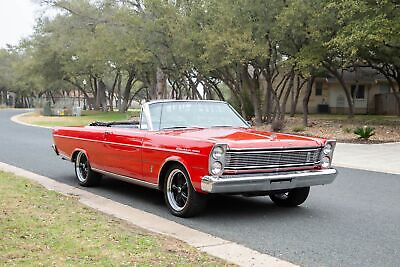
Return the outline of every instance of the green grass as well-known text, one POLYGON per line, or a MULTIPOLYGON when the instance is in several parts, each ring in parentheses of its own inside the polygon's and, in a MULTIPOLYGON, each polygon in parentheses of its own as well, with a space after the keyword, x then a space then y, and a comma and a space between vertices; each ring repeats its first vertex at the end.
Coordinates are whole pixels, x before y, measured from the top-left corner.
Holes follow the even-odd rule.
POLYGON ((139 110, 135 110, 133 111, 129 111, 125 113, 119 112, 110 112, 88 111, 83 111, 82 116, 77 117, 71 116, 41 116, 37 113, 30 113, 26 115, 19 118, 21 121, 35 125, 44 126, 51 126, 49 127, 58 126, 76 126, 87 125, 92 122, 97 121, 102 121, 106 122, 111 121, 125 121, 135 117, 139 116, 139 110))
POLYGON ((226 265, 223 261, 212 257, 174 239, 146 232, 128 225, 118 220, 91 209, 79 203, 75 198, 64 196, 53 191, 49 191, 29 180, 6 173, 0 171, 0 265, 29 266, 90 266, 94 265, 107 266, 138 266, 213 265, 226 265))

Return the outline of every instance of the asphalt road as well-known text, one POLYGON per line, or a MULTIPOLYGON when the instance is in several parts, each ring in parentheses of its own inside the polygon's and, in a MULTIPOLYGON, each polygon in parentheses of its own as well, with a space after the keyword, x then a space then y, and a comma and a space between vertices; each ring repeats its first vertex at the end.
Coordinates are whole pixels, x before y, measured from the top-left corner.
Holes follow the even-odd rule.
MULTIPOLYGON (((221 196, 210 201, 207 211, 199 217, 187 219, 176 218, 169 214, 164 204, 162 193, 106 178, 99 187, 86 190, 114 200, 172 220, 207 233, 242 244, 248 247, 303 266, 400 266, 400 175, 395 175, 343 168, 338 168, 340 173, 334 183, 328 186, 313 187, 309 198, 302 207, 289 209, 276 207, 267 197, 250 198, 221 196)), ((20 125, 10 121, 10 117, 21 112, 16 110, 1 110, 0 115, 0 161, 46 176, 70 185, 77 185, 72 164, 59 159, 51 149, 51 130, 20 125)))

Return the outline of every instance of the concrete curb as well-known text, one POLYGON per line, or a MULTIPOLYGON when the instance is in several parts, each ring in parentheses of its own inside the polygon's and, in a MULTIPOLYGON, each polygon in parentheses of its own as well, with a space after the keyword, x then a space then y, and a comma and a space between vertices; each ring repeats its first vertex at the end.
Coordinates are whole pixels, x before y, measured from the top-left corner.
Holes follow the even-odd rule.
POLYGON ((19 120, 19 118, 27 114, 33 113, 32 110, 31 112, 27 112, 13 116, 12 118, 11 116, 11 121, 13 121, 15 123, 27 126, 34 127, 44 128, 48 129, 52 129, 52 127, 44 126, 35 125, 23 122, 19 120))
POLYGON ((97 210, 128 222, 132 224, 150 231, 169 236, 185 242, 201 251, 235 264, 242 266, 247 266, 292 267, 297 265, 291 263, 256 251, 239 244, 210 235, 166 219, 120 203, 111 200, 86 191, 79 188, 64 184, 47 177, 36 174, 17 167, 0 162, 0 170, 13 173, 19 176, 22 176, 39 183, 49 190, 53 190, 65 195, 72 195, 78 197, 80 202, 88 206, 97 210))

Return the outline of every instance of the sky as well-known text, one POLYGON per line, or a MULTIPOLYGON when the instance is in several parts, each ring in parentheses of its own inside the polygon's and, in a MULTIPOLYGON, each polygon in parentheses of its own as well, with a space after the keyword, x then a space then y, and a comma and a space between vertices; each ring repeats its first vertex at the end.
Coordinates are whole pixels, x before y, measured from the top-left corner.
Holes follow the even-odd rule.
POLYGON ((33 29, 35 22, 35 18, 39 15, 39 11, 40 7, 36 4, 32 3, 31 0, 0 0, 0 48, 5 48, 7 44, 16 45, 23 37, 27 37, 33 33, 33 29))

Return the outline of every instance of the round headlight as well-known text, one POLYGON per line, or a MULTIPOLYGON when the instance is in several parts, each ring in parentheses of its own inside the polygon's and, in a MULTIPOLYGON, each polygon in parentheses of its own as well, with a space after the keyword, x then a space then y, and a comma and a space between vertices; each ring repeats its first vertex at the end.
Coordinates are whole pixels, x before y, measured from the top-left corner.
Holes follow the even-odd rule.
POLYGON ((330 144, 329 144, 325 145, 325 147, 323 148, 323 152, 325 155, 329 155, 332 151, 332 145, 330 144))
POLYGON ((329 157, 323 157, 321 160, 321 167, 324 168, 329 168, 331 164, 330 159, 329 157))
POLYGON ((218 146, 217 146, 213 149, 212 156, 213 158, 217 160, 221 158, 223 156, 224 150, 222 147, 218 146))
POLYGON ((222 163, 217 161, 215 162, 213 162, 211 166, 211 174, 214 175, 218 175, 222 174, 223 168, 222 163))

